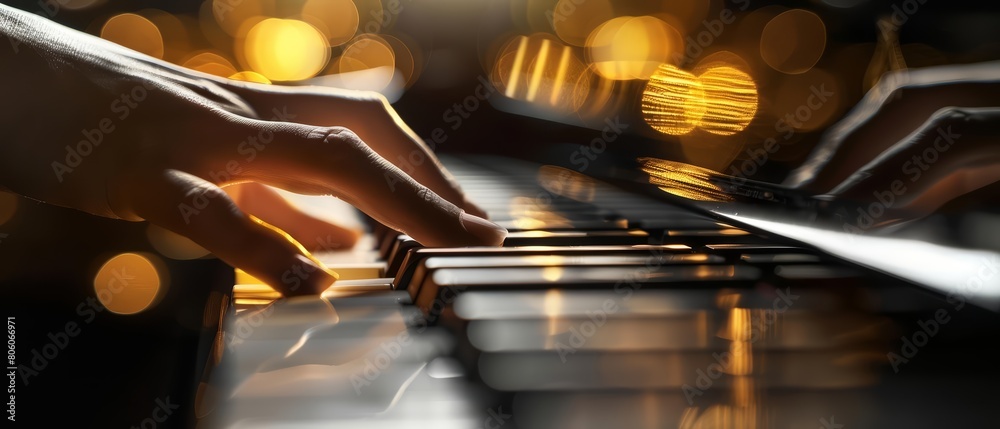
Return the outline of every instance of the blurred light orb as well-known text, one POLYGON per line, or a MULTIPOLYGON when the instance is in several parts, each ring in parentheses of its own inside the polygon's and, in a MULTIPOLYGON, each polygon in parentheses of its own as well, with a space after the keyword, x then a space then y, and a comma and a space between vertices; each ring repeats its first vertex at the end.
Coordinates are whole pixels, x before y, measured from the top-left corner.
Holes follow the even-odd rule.
POLYGON ((253 26, 247 34, 244 47, 247 61, 252 70, 274 81, 295 81, 313 77, 325 67, 330 58, 330 51, 326 36, 314 27, 305 22, 297 20, 270 18, 259 22, 253 26))
POLYGON ((704 90, 706 110, 698 126, 708 132, 720 135, 732 135, 746 128, 755 116, 758 106, 758 96, 756 84, 748 74, 736 68, 727 66, 721 66, 708 69, 698 77, 704 90))
POLYGON ((211 11, 219 28, 231 36, 240 36, 241 27, 247 22, 253 20, 254 18, 259 19, 275 15, 276 7, 274 0, 211 0, 211 11))
POLYGON ((518 36, 511 40, 501 52, 493 70, 492 77, 494 84, 508 97, 528 101, 538 106, 565 112, 577 110, 586 98, 589 87, 579 85, 582 76, 588 73, 587 68, 576 55, 571 47, 563 44, 549 34, 537 33, 530 36, 518 36))
POLYGON ((342 54, 337 60, 337 72, 342 74, 382 68, 386 73, 366 73, 367 79, 375 79, 362 86, 377 91, 384 89, 391 83, 396 69, 396 62, 395 53, 391 45, 381 36, 373 34, 361 34, 347 45, 342 54))
POLYGON ((801 9, 792 9, 777 15, 766 24, 761 34, 760 41, 760 54, 763 60, 773 69, 787 74, 800 74, 809 70, 818 62, 824 52, 826 45, 826 28, 821 18, 813 12, 801 9))
POLYGON ((691 132, 701 121, 706 112, 705 91, 702 84, 697 77, 672 65, 664 64, 659 66, 647 83, 643 92, 641 102, 641 109, 644 120, 655 130, 670 135, 682 135, 691 132))
POLYGON ((159 296, 162 284, 160 275, 153 261, 145 256, 134 253, 122 253, 111 258, 101 266, 94 280, 94 287, 97 298, 105 308, 114 313, 121 314, 133 314, 143 311, 152 305, 159 296))
POLYGON ((242 71, 231 75, 227 78, 235 80, 250 82, 265 84, 271 84, 271 81, 264 76, 258 73, 251 71, 242 71))
POLYGON ((184 67, 221 77, 227 77, 238 72, 237 70, 229 60, 221 55, 213 52, 201 52, 184 61, 181 65, 184 67))
POLYGON ((357 5, 351 0, 307 0, 302 7, 302 19, 318 28, 327 38, 331 46, 339 46, 351 40, 358 31, 360 21, 357 5))
POLYGON ((614 17, 613 6, 609 0, 559 0, 553 10, 545 12, 551 15, 552 25, 556 34, 566 43, 577 46, 584 46, 590 33, 602 23, 614 17))
POLYGON ((162 59, 164 54, 164 43, 161 33, 154 23, 148 19, 137 14, 125 13, 110 18, 101 29, 100 37, 141 53, 157 58, 162 59))
POLYGON ((672 57, 683 57, 682 52, 675 52, 680 33, 658 18, 647 16, 639 17, 620 17, 607 21, 592 32, 586 42, 587 51, 596 71, 606 78, 619 80, 648 79, 654 74, 660 64, 671 63, 672 57))

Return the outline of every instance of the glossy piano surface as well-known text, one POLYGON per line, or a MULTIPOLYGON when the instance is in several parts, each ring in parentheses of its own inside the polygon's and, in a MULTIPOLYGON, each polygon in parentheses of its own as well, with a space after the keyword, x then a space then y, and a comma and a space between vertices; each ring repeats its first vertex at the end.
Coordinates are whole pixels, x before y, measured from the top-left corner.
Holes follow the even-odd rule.
POLYGON ((377 278, 341 280, 320 297, 280 299, 260 286, 239 283, 224 306, 226 317, 216 336, 209 366, 198 390, 199 428, 429 427, 453 428, 638 428, 989 427, 998 369, 984 344, 999 340, 995 313, 839 259, 815 248, 756 229, 742 228, 591 180, 556 189, 545 167, 501 158, 449 157, 444 160, 474 199, 512 230, 513 239, 500 249, 424 249, 407 237, 382 229, 367 238, 370 252, 320 255, 332 265, 373 264, 377 278), (578 218, 585 226, 572 230, 578 218))

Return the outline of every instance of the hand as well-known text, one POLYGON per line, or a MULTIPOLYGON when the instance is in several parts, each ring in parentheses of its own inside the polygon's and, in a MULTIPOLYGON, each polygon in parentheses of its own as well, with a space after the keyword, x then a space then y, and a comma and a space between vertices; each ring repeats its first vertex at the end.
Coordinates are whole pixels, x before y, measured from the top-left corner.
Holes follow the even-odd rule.
MULTIPOLYGON (((263 220, 274 222, 305 241, 315 228, 299 222, 307 218, 292 207, 282 205, 258 185, 249 191, 256 199, 238 190, 235 201, 220 187, 251 182, 314 195, 332 194, 349 202, 382 223, 403 231, 429 246, 500 245, 507 231, 476 215, 484 212, 469 203, 429 150, 378 94, 316 89, 288 89, 228 81, 183 69, 0 5, 0 40, 0 57, 3 100, 13 100, 0 107, 7 138, 0 147, 0 185, 28 197, 104 216, 134 221, 147 220, 192 239, 227 262, 254 275, 286 295, 321 292, 335 277, 284 232, 263 220), (414 152, 429 160, 414 168, 411 177, 390 161, 414 152), (281 279, 293 272, 310 273, 298 289, 281 279)), ((337 232, 347 245, 355 238, 348 232, 337 232)))
POLYGON ((791 175, 784 184, 859 202, 878 201, 887 209, 895 209, 918 215, 928 214, 952 199, 1000 180, 1000 62, 967 65, 955 65, 903 71, 887 74, 844 119, 830 128, 805 164, 791 175))

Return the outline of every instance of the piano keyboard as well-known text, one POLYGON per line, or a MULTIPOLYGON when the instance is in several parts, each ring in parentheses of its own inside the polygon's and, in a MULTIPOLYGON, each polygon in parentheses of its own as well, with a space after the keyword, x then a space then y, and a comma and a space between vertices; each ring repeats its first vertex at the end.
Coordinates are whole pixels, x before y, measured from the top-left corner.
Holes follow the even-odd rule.
MULTIPOLYGON (((199 428, 313 428, 341 426, 363 428, 622 428, 909 427, 934 427, 958 421, 974 425, 988 418, 957 402, 993 389, 989 382, 972 377, 947 379, 947 370, 928 375, 918 363, 901 363, 886 357, 901 353, 899 340, 944 303, 908 285, 758 231, 749 231, 552 167, 495 157, 469 156, 442 159, 472 199, 511 232, 503 248, 423 248, 409 237, 378 227, 353 251, 317 255, 343 277, 322 296, 276 300, 277 293, 240 274, 197 396, 199 428), (928 378, 957 390, 944 399, 928 378)), ((960 349, 970 334, 951 326, 948 335, 935 336, 936 350, 960 349)), ((928 350, 910 360, 940 361, 928 350)))

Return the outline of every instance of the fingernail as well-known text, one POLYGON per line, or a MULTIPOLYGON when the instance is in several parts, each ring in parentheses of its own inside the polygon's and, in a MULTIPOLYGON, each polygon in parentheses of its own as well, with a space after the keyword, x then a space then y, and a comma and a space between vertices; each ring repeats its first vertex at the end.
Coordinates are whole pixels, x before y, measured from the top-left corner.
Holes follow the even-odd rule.
POLYGON ((467 213, 463 211, 460 216, 461 223, 467 231, 481 240, 483 245, 500 246, 503 242, 508 232, 507 230, 494 223, 480 217, 467 213))

